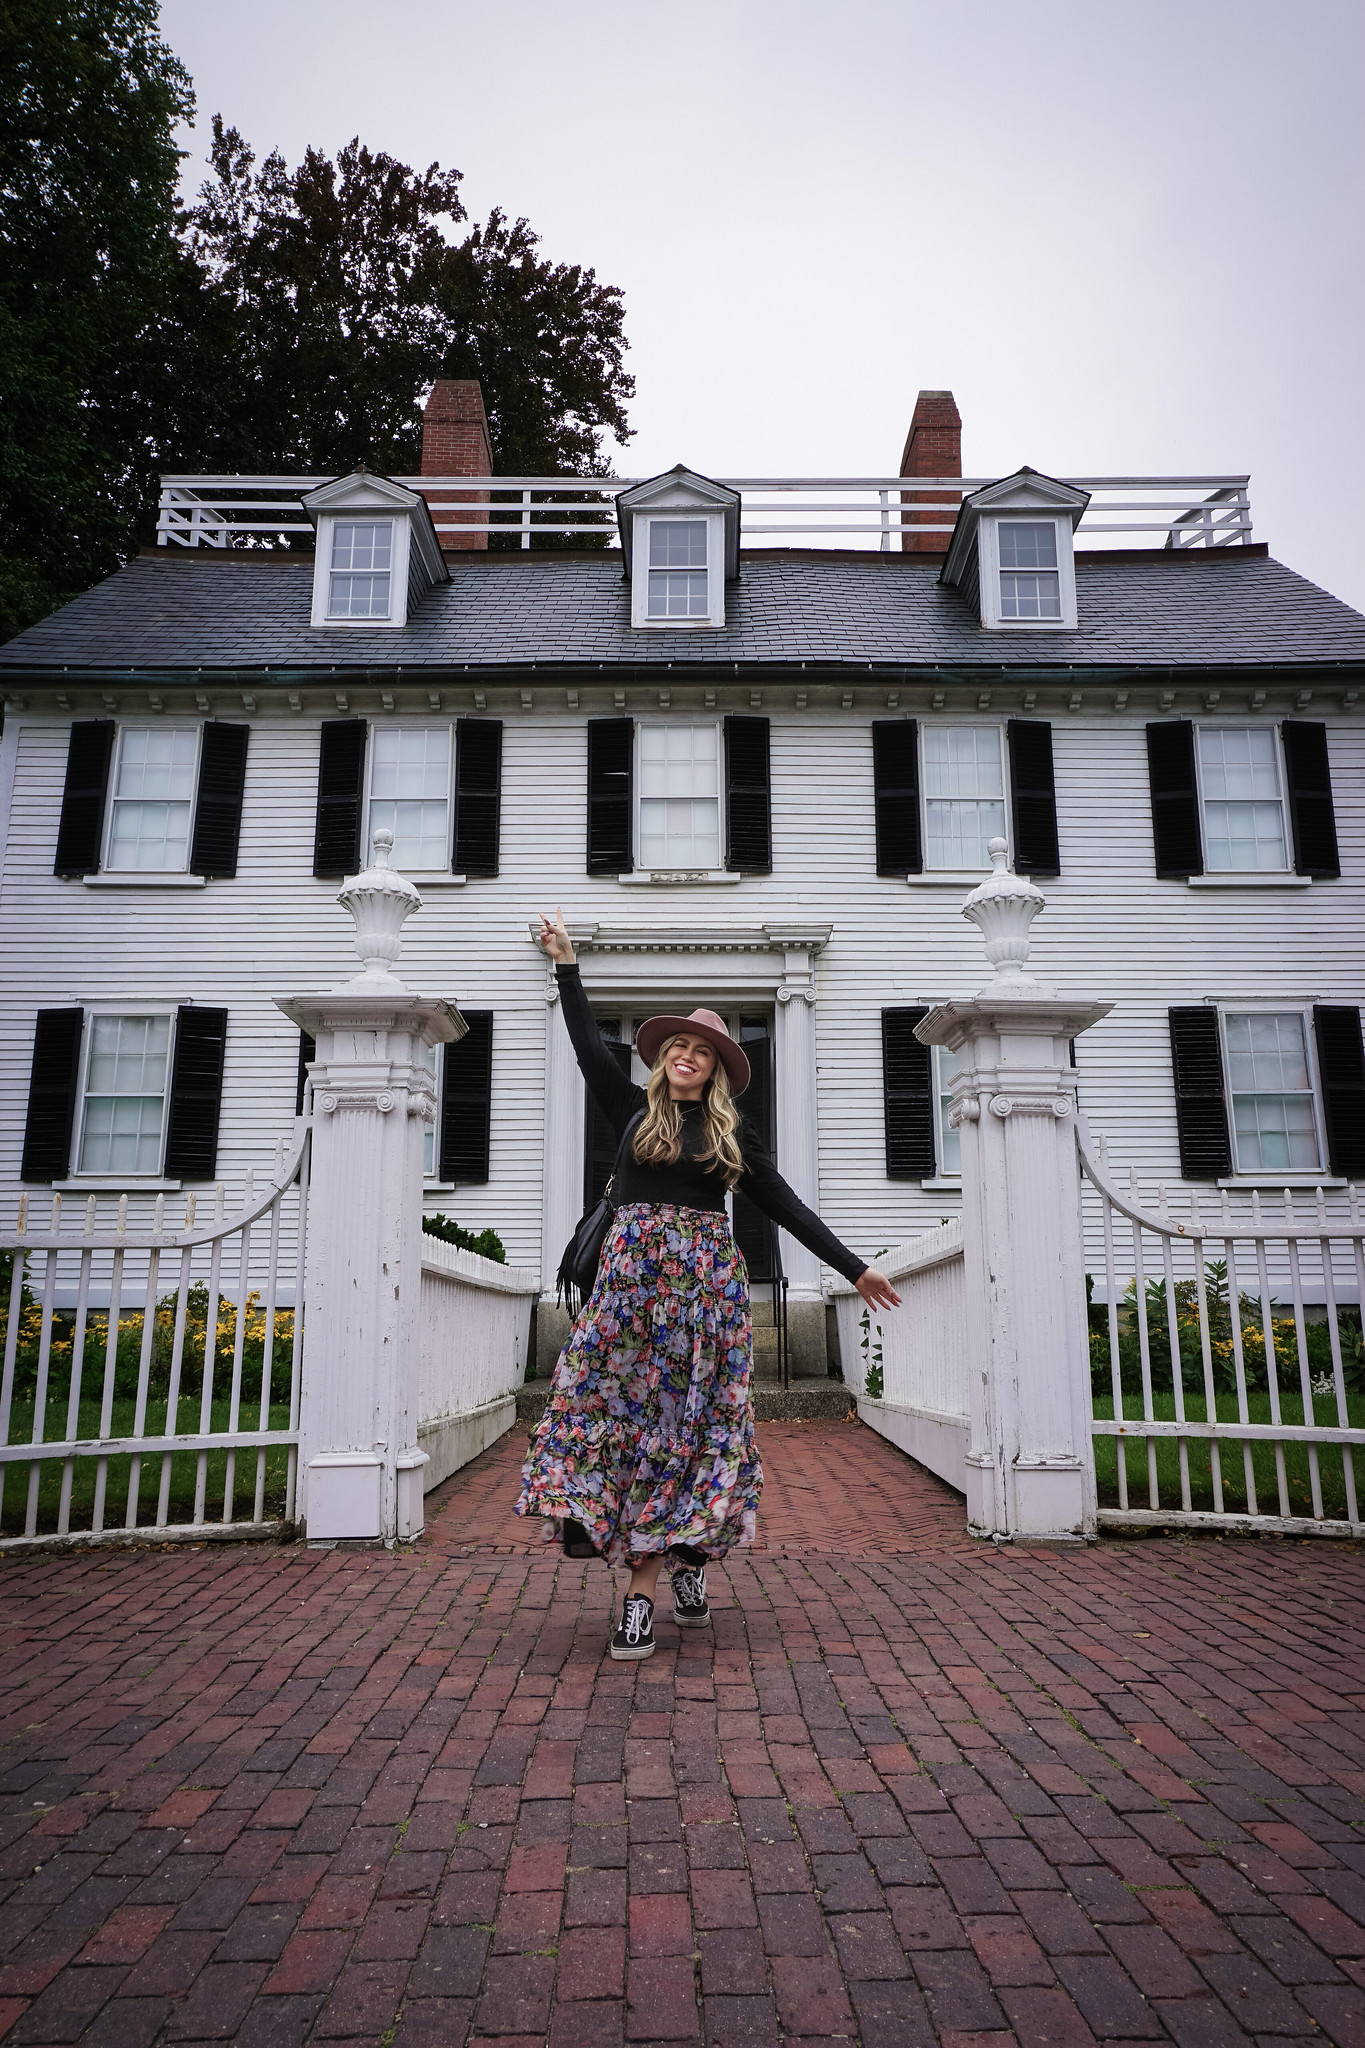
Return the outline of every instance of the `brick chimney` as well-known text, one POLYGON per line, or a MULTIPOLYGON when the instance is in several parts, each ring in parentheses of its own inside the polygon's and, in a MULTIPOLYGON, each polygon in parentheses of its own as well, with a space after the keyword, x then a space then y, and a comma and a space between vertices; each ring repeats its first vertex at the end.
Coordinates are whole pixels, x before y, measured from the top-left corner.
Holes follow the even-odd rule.
MULTIPOLYGON (((900 463, 901 478, 961 476, 961 420, 951 390, 920 390, 900 463)), ((919 500, 919 509, 902 512, 902 528, 912 528, 927 521, 950 521, 961 498, 961 493, 929 493, 927 500, 919 500), (942 512, 922 509, 925 504, 950 508, 942 512)), ((939 532, 915 533, 906 531, 902 536, 902 551, 940 554, 947 552, 949 534, 939 532)), ((902 504, 913 502, 902 493, 902 504)))
MULTIPOLYGON (((423 477, 491 476, 492 457, 481 387, 476 379, 440 380, 433 387, 424 410, 421 470, 423 477)), ((439 528, 442 508, 488 504, 488 492, 424 492, 439 528)), ((442 531, 439 536, 444 553, 488 548, 488 534, 442 531)))

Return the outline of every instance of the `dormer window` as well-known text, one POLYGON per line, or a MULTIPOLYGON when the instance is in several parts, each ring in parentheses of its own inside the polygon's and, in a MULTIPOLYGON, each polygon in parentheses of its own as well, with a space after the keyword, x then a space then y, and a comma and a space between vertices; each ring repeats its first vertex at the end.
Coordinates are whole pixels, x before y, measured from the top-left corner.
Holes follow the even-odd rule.
POLYGON ((701 520, 653 519, 649 523, 648 613, 651 619, 687 618, 706 619, 709 614, 707 563, 707 521, 701 520))
POLYGON ((1001 620, 1060 620, 1061 612, 1056 523, 1001 519, 998 530, 1001 620))
POLYGON ((976 606, 982 626, 989 630, 1039 631, 1076 630, 1078 623, 1072 534, 1090 500, 1088 493, 1024 467, 1013 476, 975 491, 962 501, 940 580, 957 588, 976 606))
POLYGON ((626 577, 631 586, 631 624, 637 628, 677 631, 724 627, 727 582, 738 576, 739 494, 732 489, 679 467, 618 495, 616 502, 626 577))
POLYGON ((358 618, 388 620, 391 607, 391 584, 393 545, 393 521, 363 521, 337 520, 333 523, 328 611, 329 618, 358 618))
POLYGON ((363 471, 335 480, 308 493, 301 503, 317 530, 311 625, 341 630, 402 628, 428 590, 449 578, 426 500, 419 494, 378 475, 363 471))

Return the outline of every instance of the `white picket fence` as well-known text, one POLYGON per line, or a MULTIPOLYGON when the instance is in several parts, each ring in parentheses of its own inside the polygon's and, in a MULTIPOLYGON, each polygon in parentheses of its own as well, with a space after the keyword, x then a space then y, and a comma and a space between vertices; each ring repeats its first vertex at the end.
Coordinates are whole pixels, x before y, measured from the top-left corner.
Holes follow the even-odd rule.
POLYGON ((1097 1360, 1093 1430, 1101 1524, 1152 1524, 1363 1537, 1353 1452, 1365 1444, 1365 1394, 1353 1391, 1365 1378, 1359 1305, 1365 1298, 1365 1229, 1356 1188, 1350 1188, 1348 1218, 1329 1217, 1324 1190, 1286 1190, 1274 1201, 1222 1191, 1207 1213, 1195 1188, 1176 1215, 1162 1186, 1152 1204, 1143 1200, 1134 1174, 1126 1192, 1114 1182, 1103 1149, 1078 1118, 1077 1141, 1089 1202, 1098 1202, 1103 1249, 1102 1330, 1091 1337, 1097 1360))
POLYGON ((515 1390, 523 1383, 529 1351, 531 1312, 540 1287, 537 1270, 500 1264, 429 1235, 423 1241, 420 1305, 420 1377, 419 1444, 430 1460, 424 1472, 424 1490, 430 1490, 511 1427, 515 1419, 515 1390))
POLYGON ((963 1490, 968 1434, 966 1291, 962 1219, 957 1217, 879 1257, 877 1263, 897 1287, 904 1305, 883 1319, 873 1316, 847 1281, 836 1281, 834 1291, 844 1382, 857 1393, 859 1417, 958 1490, 963 1490))
POLYGON ((129 1196, 88 1196, 70 1228, 59 1193, 36 1228, 28 1196, 21 1196, 14 1228, 0 1231, 0 1249, 13 1253, 0 1392, 0 1550, 51 1539, 107 1541, 134 1533, 197 1537, 265 1533, 293 1519, 298 1440, 304 1255, 309 1159, 308 1122, 300 1117, 262 1192, 247 1178, 239 1206, 229 1215, 224 1186, 215 1188, 211 1221, 199 1222, 195 1193, 188 1193, 180 1221, 167 1220, 165 1195, 156 1198, 149 1226, 129 1222, 129 1196), (4 1495, 11 1474, 25 1487, 21 1510, 4 1495))

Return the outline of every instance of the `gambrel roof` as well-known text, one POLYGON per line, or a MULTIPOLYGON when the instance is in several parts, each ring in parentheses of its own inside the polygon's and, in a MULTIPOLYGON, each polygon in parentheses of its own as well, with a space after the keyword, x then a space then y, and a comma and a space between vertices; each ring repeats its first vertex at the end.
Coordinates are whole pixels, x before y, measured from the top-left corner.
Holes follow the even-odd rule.
POLYGON ((904 554, 746 553, 730 593, 725 628, 679 640, 632 630, 629 592, 618 552, 589 558, 536 554, 469 554, 448 558, 450 582, 427 593, 401 633, 355 629, 342 636, 310 627, 313 564, 309 555, 216 552, 145 555, 0 648, 0 667, 9 674, 66 669, 96 674, 230 670, 343 673, 617 665, 638 669, 759 666, 1195 669, 1365 664, 1365 618, 1254 546, 1216 550, 1077 555, 1080 630, 1016 636, 981 630, 971 604, 939 581, 940 558, 904 554))

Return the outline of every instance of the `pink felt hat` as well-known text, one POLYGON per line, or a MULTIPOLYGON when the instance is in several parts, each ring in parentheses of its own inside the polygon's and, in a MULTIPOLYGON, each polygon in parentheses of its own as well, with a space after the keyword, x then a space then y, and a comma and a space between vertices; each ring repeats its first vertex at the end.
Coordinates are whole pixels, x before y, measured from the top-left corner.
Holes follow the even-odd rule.
POLYGON ((688 1016, 664 1015, 649 1018, 642 1023, 636 1033, 636 1049, 644 1064, 652 1069, 660 1049, 667 1039, 679 1034, 686 1034, 706 1039, 715 1049, 727 1072, 732 1093, 737 1096, 748 1087, 752 1074, 747 1056, 715 1012, 705 1008, 696 1010, 688 1016))

